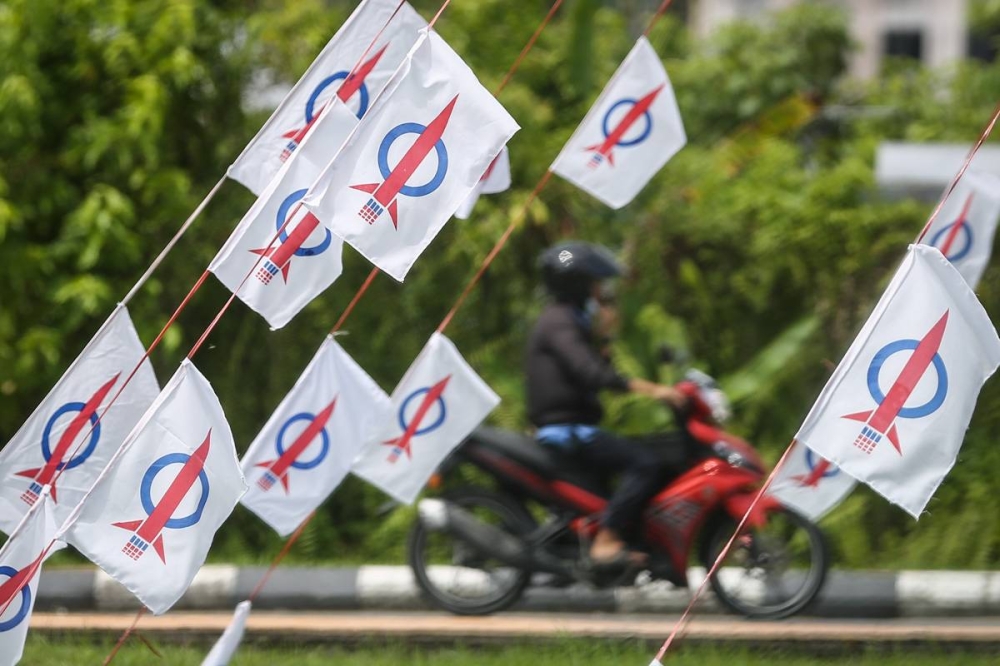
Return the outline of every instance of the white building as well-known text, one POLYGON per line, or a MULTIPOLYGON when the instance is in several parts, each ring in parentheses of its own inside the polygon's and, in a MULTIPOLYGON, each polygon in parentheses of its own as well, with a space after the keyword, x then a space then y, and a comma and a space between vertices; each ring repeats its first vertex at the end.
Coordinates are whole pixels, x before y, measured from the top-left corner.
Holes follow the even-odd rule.
POLYGON ((690 23, 696 34, 706 36, 721 24, 737 19, 765 19, 768 11, 782 9, 801 1, 810 1, 841 7, 847 12, 852 37, 859 47, 851 63, 851 73, 857 77, 868 78, 876 75, 885 56, 913 57, 930 67, 943 67, 964 57, 968 52, 967 0, 690 0, 690 23))

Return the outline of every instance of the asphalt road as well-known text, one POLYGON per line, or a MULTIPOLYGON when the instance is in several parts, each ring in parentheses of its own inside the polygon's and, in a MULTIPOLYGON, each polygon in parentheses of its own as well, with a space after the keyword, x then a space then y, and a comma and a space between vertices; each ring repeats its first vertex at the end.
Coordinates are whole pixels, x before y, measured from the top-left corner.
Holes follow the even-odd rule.
MULTIPOLYGON (((246 640, 261 643, 352 643, 376 641, 485 644, 515 640, 521 642, 556 640, 579 637, 638 640, 658 646, 673 628, 677 616, 610 614, 561 614, 509 613, 488 617, 460 617, 434 612, 391 613, 379 612, 293 612, 259 611, 249 617, 246 640)), ((1000 651, 1000 618, 914 618, 875 620, 806 618, 777 621, 750 621, 729 616, 694 617, 683 637, 688 643, 721 642, 748 645, 797 645, 807 650, 868 648, 873 645, 896 646, 933 645, 960 650, 1000 651)), ((160 617, 144 616, 137 628, 145 635, 162 640, 214 641, 227 625, 232 615, 219 612, 172 612, 160 617)), ((133 621, 133 613, 35 613, 32 618, 31 631, 49 635, 84 634, 117 636, 133 621)))

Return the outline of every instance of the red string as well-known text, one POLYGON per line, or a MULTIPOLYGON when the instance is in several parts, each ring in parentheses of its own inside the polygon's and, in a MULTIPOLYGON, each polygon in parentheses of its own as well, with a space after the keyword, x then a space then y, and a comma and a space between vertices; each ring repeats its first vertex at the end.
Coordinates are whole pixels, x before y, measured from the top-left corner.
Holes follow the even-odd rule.
POLYGON ((684 612, 675 625, 669 636, 660 649, 655 659, 661 661, 681 630, 686 624, 695 604, 704 592, 710 580, 726 557, 738 537, 742 532, 748 519, 771 484, 775 476, 785 462, 795 443, 793 439, 754 498, 746 512, 740 521, 734 533, 718 556, 690 601, 684 612))
POLYGON ((945 193, 915 241, 918 244, 922 241, 945 204, 957 186, 959 181, 964 175, 978 151, 991 134, 1000 116, 1000 104, 998 104, 991 119, 968 154, 960 169, 950 184, 945 193))
POLYGON ((380 271, 379 267, 374 267, 369 274, 364 282, 354 295, 352 299, 344 310, 334 326, 330 332, 332 334, 337 333, 343 325, 371 284, 380 271))
POLYGON ((671 4, 672 0, 663 0, 663 1, 651 19, 646 29, 642 35, 647 38, 658 21, 667 10, 671 4))
POLYGON ((449 4, 451 0, 444 0, 444 1, 437 12, 432 19, 428 24, 428 28, 432 29, 435 24, 449 4))
POLYGON ((127 639, 134 630, 140 620, 147 610, 142 606, 136 614, 131 624, 119 638, 112 650, 103 662, 103 666, 108 666, 113 660, 127 639))
POLYGON ((274 559, 267 570, 248 597, 249 601, 253 602, 264 587, 273 573, 287 555, 302 534, 315 515, 315 511, 307 516, 292 535, 288 539, 281 550, 274 559))
POLYGON ((532 49, 535 43, 543 31, 547 26, 561 5, 564 0, 556 0, 551 7, 548 13, 529 40, 518 56, 495 92, 496 97, 502 92, 513 76, 517 72, 522 61, 532 49))
POLYGON ((519 213, 512 221, 486 257, 451 309, 442 321, 437 329, 438 333, 443 333, 465 300, 485 273, 492 262, 502 249, 520 221, 526 216, 530 206, 547 184, 552 175, 552 171, 548 169, 538 182, 523 205, 519 213))

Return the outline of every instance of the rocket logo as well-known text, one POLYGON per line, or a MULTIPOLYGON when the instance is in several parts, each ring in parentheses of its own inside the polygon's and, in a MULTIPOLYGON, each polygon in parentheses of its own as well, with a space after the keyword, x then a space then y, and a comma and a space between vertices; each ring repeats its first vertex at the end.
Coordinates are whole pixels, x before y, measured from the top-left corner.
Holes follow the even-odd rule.
POLYGON ((378 63, 390 44, 386 44, 382 49, 360 66, 354 75, 347 71, 340 71, 322 80, 313 91, 307 101, 305 108, 305 126, 285 132, 281 137, 289 140, 280 156, 280 161, 285 162, 301 143, 305 136, 321 115, 325 104, 318 109, 316 107, 320 97, 330 86, 343 81, 336 94, 346 105, 355 94, 359 95, 358 108, 355 114, 360 120, 368 110, 371 95, 365 80, 378 63))
POLYGON ((279 246, 250 250, 255 254, 265 257, 263 264, 257 271, 256 276, 261 283, 267 285, 277 273, 281 272, 283 281, 287 283, 290 263, 292 257, 310 257, 320 255, 329 249, 332 243, 332 233, 324 228, 323 240, 312 246, 304 246, 305 242, 315 230, 322 227, 318 219, 308 211, 294 225, 289 219, 303 209, 298 203, 308 191, 306 187, 292 193, 280 205, 276 218, 276 226, 279 242, 279 246))
POLYGON ((792 476, 792 479, 797 482, 802 487, 816 488, 823 479, 829 478, 839 474, 840 470, 830 462, 817 456, 812 450, 807 447, 803 446, 805 453, 805 462, 810 471, 809 474, 792 476))
MULTIPOLYGON (((97 411, 120 376, 120 372, 110 379, 95 392, 85 403, 77 402, 70 402, 63 405, 49 418, 42 435, 41 447, 45 465, 39 468, 34 468, 21 471, 15 474, 30 479, 29 487, 21 494, 20 499, 30 506, 38 500, 44 485, 53 484, 57 471, 73 469, 84 463, 94 451, 100 439, 101 427, 97 411), (77 412, 52 448, 52 432, 64 416, 73 412, 77 412), (73 458, 66 460, 67 456, 72 454, 71 447, 81 434, 90 434, 86 446, 73 458)), ((57 502, 57 491, 54 484, 51 489, 52 500, 57 502)))
POLYGON ((112 523, 117 527, 134 532, 121 551, 134 560, 139 560, 151 543, 163 564, 165 560, 162 529, 184 529, 197 524, 200 520, 208 500, 210 490, 208 478, 203 468, 210 449, 211 428, 204 441, 193 454, 173 453, 165 455, 154 461, 143 476, 140 489, 140 498, 147 519, 112 523), (153 484, 158 474, 171 465, 181 465, 181 469, 166 489, 158 503, 154 503, 152 496, 153 484), (196 482, 200 482, 200 496, 196 507, 189 515, 177 518, 173 515, 196 482))
POLYGON ((288 419, 280 429, 275 442, 278 459, 257 463, 256 466, 265 468, 265 472, 256 484, 265 493, 279 480, 287 495, 289 491, 288 469, 292 468, 303 470, 310 470, 320 465, 327 456, 330 449, 330 438, 326 426, 334 411, 337 400, 336 396, 327 406, 316 415, 306 412, 297 414, 288 419), (284 449, 284 442, 289 428, 300 421, 308 422, 305 429, 297 436, 289 448, 284 449), (314 458, 305 462, 298 460, 316 438, 320 438, 321 448, 314 458))
POLYGON ((15 612, 6 619, 0 615, 0 633, 6 632, 18 626, 28 615, 31 605, 32 593, 29 586, 30 578, 38 571, 42 558, 41 554, 37 559, 18 570, 9 566, 0 566, 0 575, 8 578, 0 586, 0 609, 7 610, 15 606, 15 597, 20 595, 20 603, 15 612))
POLYGON ((384 138, 380 145, 377 158, 379 170, 384 180, 379 183, 353 185, 352 188, 373 195, 359 212, 359 216, 371 225, 388 209, 394 228, 398 228, 398 216, 397 197, 401 195, 411 197, 421 197, 431 194, 442 185, 448 170, 448 151, 442 138, 459 96, 457 94, 427 126, 413 122, 403 123, 392 129, 384 138), (432 149, 436 152, 437 166, 435 173, 426 183, 416 186, 406 184, 429 155, 432 149), (406 134, 416 134, 417 138, 394 167, 389 167, 389 153, 394 143, 406 134))
POLYGON ((402 436, 382 443, 394 447, 388 457, 388 463, 395 463, 404 452, 408 458, 412 458, 412 438, 427 434, 443 425, 447 416, 446 404, 443 398, 443 394, 451 378, 450 374, 443 379, 432 386, 418 389, 407 396, 400 408, 398 416, 400 429, 404 430, 402 436), (407 413, 411 405, 420 398, 419 404, 412 418, 407 419, 407 413), (431 410, 436 405, 438 413, 436 419, 432 422, 425 425, 431 410))
POLYGON ((614 158, 612 150, 616 147, 630 147, 640 144, 648 138, 652 131, 653 123, 649 109, 666 84, 662 84, 638 100, 630 98, 621 99, 611 106, 604 116, 602 123, 602 132, 605 138, 601 143, 590 146, 584 149, 594 153, 588 163, 589 168, 597 168, 606 158, 610 166, 614 166, 614 158), (645 120, 645 125, 641 132, 631 138, 626 138, 626 134, 631 130, 640 117, 645 120), (611 126, 612 118, 620 107, 632 106, 613 128, 611 126))
POLYGON ((889 343, 876 353, 869 367, 867 381, 870 394, 878 406, 875 410, 855 413, 841 417, 865 423, 854 443, 862 452, 870 454, 885 435, 901 456, 902 452, 895 422, 897 418, 917 419, 925 417, 940 409, 947 395, 948 381, 946 366, 938 353, 946 328, 949 314, 947 310, 922 340, 904 339, 889 343), (883 365, 892 355, 912 349, 912 354, 888 392, 883 393, 878 382, 883 365), (913 407, 904 406, 914 390, 932 364, 937 374, 937 386, 933 396, 924 404, 913 407))
POLYGON ((972 249, 974 242, 974 236, 973 231, 968 222, 968 214, 972 204, 974 194, 970 193, 959 216, 955 221, 939 230, 931 240, 931 245, 939 249, 946 259, 953 263, 966 257, 972 249), (962 244, 958 245, 957 241, 960 234, 963 238, 962 244))

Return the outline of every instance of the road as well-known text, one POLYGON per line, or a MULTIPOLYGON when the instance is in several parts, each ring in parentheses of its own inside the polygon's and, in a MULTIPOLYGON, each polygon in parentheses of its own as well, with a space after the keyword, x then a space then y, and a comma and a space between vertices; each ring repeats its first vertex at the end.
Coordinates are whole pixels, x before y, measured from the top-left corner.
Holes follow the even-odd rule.
MULTIPOLYGON (((610 614, 562 614, 510 613, 489 617, 459 617, 433 612, 392 613, 369 611, 331 612, 293 612, 261 611, 251 614, 246 633, 253 642, 338 643, 377 640, 479 644, 515 640, 522 642, 580 637, 640 640, 656 646, 669 634, 677 616, 610 614)), ((773 622, 749 621, 727 616, 695 617, 685 633, 686 642, 722 642, 750 645, 798 645, 804 649, 849 650, 874 644, 915 646, 931 644, 962 650, 1000 650, 1000 618, 970 618, 857 620, 802 618, 773 622)), ((228 624, 231 614, 218 612, 172 612, 160 617, 145 616, 137 627, 146 635, 163 639, 214 640, 228 624)), ((31 630, 45 635, 75 633, 117 635, 129 625, 135 615, 129 613, 34 613, 31 630)))

